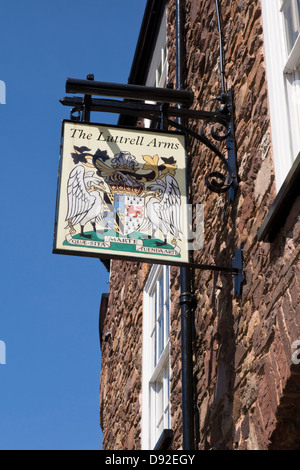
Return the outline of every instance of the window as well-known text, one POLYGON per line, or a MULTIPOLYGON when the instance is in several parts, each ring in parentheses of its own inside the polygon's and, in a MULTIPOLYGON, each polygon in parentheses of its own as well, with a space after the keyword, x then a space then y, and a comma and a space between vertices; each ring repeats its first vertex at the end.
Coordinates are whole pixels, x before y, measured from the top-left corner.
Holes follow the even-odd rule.
POLYGON ((299 16, 300 8, 300 0, 283 0, 282 3, 281 10, 283 14, 284 20, 284 26, 285 30, 286 42, 287 53, 290 54, 292 50, 296 43, 300 30, 300 20, 299 16))
POLYGON ((150 294, 149 301, 153 303, 152 308, 152 312, 151 339, 153 355, 153 367, 157 366, 166 346, 169 336, 169 308, 170 304, 169 293, 169 268, 157 268, 157 279, 153 286, 150 294))
MULTIPOLYGON (((170 348, 169 342, 170 330, 170 268, 166 266, 160 266, 154 265, 151 270, 144 290, 143 303, 143 376, 142 383, 143 389, 142 394, 142 449, 149 450, 154 449, 166 429, 170 429, 170 348)), ((151 62, 145 86, 164 88, 167 84, 167 37, 166 33, 167 15, 165 10, 162 20, 151 62)), ((145 127, 151 127, 151 120, 145 120, 145 127)))
POLYGON ((165 12, 162 21, 160 30, 153 55, 152 61, 149 70, 148 77, 146 83, 147 86, 165 87, 167 83, 167 43, 166 28, 167 24, 166 15, 166 10, 165 12))
POLYGON ((300 0, 262 0, 262 6, 267 72, 270 106, 271 123, 275 170, 277 191, 279 191, 300 151, 300 24, 300 0))
MULTIPOLYGON (((166 15, 166 10, 162 20, 161 26, 156 45, 153 55, 152 61, 149 70, 148 77, 146 82, 146 86, 157 87, 161 88, 166 87, 167 83, 167 73, 168 69, 167 56, 167 43, 166 28, 167 24, 166 15)), ((145 119, 145 127, 147 128, 151 127, 151 120, 145 119)), ((146 102, 150 104, 155 104, 152 102, 148 101, 146 102)))
POLYGON ((143 398, 142 421, 142 448, 150 450, 154 448, 164 430, 170 428, 170 371, 169 348, 170 326, 170 268, 167 266, 160 266, 154 265, 151 270, 144 290, 143 305, 143 398))

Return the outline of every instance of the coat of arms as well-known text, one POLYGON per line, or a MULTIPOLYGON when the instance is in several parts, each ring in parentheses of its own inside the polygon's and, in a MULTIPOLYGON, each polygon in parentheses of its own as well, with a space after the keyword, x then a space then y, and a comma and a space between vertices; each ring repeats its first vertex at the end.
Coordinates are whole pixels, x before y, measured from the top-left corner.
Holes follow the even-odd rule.
POLYGON ((99 236, 107 234, 119 237, 127 237, 134 234, 142 235, 146 238, 155 240, 155 246, 166 246, 169 242, 174 248, 182 234, 180 215, 181 196, 176 176, 177 165, 174 157, 165 158, 157 156, 143 155, 143 165, 138 163, 134 155, 127 151, 122 151, 110 158, 107 151, 98 149, 93 155, 88 147, 75 147, 72 156, 75 166, 69 175, 67 187, 68 208, 66 216, 66 221, 71 237, 78 233, 81 238, 92 239, 95 235, 99 236))

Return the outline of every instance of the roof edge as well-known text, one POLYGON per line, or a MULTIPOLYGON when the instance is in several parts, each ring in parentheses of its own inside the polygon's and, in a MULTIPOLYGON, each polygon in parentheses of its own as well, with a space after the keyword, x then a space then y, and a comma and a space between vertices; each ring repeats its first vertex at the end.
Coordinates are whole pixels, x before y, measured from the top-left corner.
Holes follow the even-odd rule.
POLYGON ((128 82, 130 84, 145 85, 149 69, 154 47, 157 37, 167 1, 168 0, 148 0, 146 6, 135 52, 129 77, 128 82))
MULTIPOLYGON (((163 16, 167 2, 167 0, 148 0, 146 6, 137 43, 129 77, 128 80, 128 84, 145 85, 149 71, 150 66, 155 45, 163 16)), ((118 125, 122 125, 135 126, 137 121, 136 117, 124 115, 119 115, 118 125)))

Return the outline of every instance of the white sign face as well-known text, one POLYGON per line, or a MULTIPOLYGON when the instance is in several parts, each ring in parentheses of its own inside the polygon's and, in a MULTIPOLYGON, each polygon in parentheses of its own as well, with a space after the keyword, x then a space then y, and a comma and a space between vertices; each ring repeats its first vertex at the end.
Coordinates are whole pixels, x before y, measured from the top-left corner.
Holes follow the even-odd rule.
POLYGON ((183 134, 140 129, 126 129, 115 126, 64 121, 62 131, 63 141, 60 168, 54 247, 53 252, 57 253, 115 259, 127 259, 152 263, 181 265, 189 263, 186 180, 186 153, 185 138, 183 134))

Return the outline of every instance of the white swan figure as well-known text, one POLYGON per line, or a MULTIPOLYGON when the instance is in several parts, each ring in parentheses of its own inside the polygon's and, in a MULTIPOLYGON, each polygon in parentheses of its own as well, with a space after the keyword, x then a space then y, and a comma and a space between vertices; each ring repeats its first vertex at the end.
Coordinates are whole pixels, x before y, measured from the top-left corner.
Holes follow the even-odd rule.
POLYGON ((100 190, 105 190, 105 187, 102 185, 103 181, 94 177, 94 172, 88 172, 85 174, 84 166, 80 165, 74 168, 70 173, 67 187, 68 203, 68 209, 66 219, 69 222, 66 228, 70 228, 70 233, 73 234, 77 232, 74 228, 75 224, 80 224, 81 230, 80 235, 86 238, 91 238, 91 235, 84 235, 84 226, 89 222, 91 222, 94 231, 96 232, 96 222, 102 228, 107 228, 103 215, 103 200, 100 194, 100 190))
MULTIPOLYGON (((156 179, 156 184, 149 185, 148 189, 155 192, 157 196, 150 198, 146 206, 147 216, 139 231, 147 230, 152 226, 152 238, 155 238, 155 234, 158 229, 162 232, 164 238, 164 242, 162 245, 167 243, 167 238, 170 233, 176 240, 181 240, 181 235, 182 233, 180 221, 180 209, 181 203, 180 192, 178 184, 174 177, 170 174, 167 174, 164 181, 160 179, 156 179)), ((175 239, 171 242, 176 242, 175 239)))

